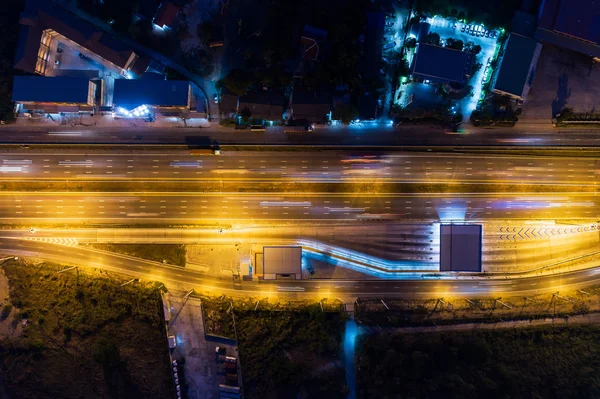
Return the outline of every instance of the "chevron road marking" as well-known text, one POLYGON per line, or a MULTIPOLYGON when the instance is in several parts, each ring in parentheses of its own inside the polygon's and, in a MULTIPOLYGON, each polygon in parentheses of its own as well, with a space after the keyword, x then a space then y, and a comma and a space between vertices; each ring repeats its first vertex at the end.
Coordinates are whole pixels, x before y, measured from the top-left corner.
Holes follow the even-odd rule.
POLYGON ((74 238, 65 238, 45 237, 25 237, 26 240, 33 241, 41 242, 59 245, 73 247, 78 245, 78 241, 74 238))

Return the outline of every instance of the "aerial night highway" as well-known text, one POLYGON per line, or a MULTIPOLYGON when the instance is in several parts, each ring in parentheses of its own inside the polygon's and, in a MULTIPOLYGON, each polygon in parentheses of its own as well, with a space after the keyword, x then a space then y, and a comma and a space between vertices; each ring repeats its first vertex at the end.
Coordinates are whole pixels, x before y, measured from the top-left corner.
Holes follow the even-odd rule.
POLYGON ((4 0, 0 23, 0 398, 256 399, 487 398, 600 398, 600 112, 600 43, 597 30, 600 2, 593 0, 489 1, 383 0, 225 0, 4 0))

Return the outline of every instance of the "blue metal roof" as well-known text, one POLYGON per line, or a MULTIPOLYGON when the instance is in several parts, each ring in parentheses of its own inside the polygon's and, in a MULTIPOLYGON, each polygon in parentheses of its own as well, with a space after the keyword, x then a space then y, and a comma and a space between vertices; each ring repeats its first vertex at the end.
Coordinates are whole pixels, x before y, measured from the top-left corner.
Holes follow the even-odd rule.
POLYGON ((117 106, 130 110, 141 105, 160 106, 187 106, 188 102, 190 85, 188 81, 140 79, 129 80, 124 79, 117 79, 114 84, 114 92, 113 103, 117 106))
POLYGON ((13 101, 24 102, 40 102, 63 103, 87 103, 89 88, 89 79, 85 77, 54 77, 32 76, 15 76, 13 87, 13 101))
POLYGON ((538 42, 533 39, 513 33, 511 33, 508 40, 498 75, 494 85, 494 89, 522 97, 523 90, 527 82, 526 81, 530 71, 538 42))
POLYGON ((416 54, 413 63, 412 74, 417 77, 443 83, 452 82, 464 83, 466 80, 466 75, 471 73, 472 55, 469 53, 456 50, 422 43, 418 43, 416 54))
POLYGON ((555 22, 553 28, 554 31, 573 36, 588 41, 596 43, 600 43, 600 2, 593 0, 570 0, 566 1, 562 0, 555 18, 555 22))

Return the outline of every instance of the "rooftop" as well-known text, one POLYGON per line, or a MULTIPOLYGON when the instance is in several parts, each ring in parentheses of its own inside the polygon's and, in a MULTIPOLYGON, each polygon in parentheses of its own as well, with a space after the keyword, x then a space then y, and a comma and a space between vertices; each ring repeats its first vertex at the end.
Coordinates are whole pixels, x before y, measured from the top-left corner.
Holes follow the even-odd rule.
POLYGON ((173 107, 184 107, 189 105, 190 85, 188 81, 163 80, 145 79, 134 79, 130 80, 122 79, 114 81, 114 97, 113 101, 115 105, 130 110, 141 105, 173 107))
POLYGON ((440 227, 440 271, 481 272, 482 234, 482 225, 475 225, 443 224, 440 227))
MULTIPOLYGON (((73 15, 61 8, 50 3, 39 0, 27 0, 25 9, 20 18, 21 30, 15 62, 15 68, 34 73, 43 30, 51 30, 65 37, 102 58, 121 68, 125 68, 134 52, 127 44, 81 19, 73 15)), ((147 66, 148 60, 138 60, 137 65, 145 61, 147 66)))
POLYGON ((522 98, 524 97, 523 93, 532 65, 532 59, 537 64, 536 49, 538 49, 539 43, 533 39, 513 33, 511 33, 508 40, 498 74, 494 85, 494 89, 522 98))
POLYGON ((172 26, 175 18, 179 11, 179 7, 168 1, 162 2, 154 19, 153 23, 162 28, 166 26, 172 26))
POLYGON ((538 27, 592 43, 600 44, 600 0, 545 0, 542 5, 539 23, 538 27))
POLYGON ((332 109, 330 93, 320 92, 312 92, 294 91, 292 98, 293 104, 293 116, 294 120, 303 119, 314 122, 319 122, 327 120, 326 116, 332 109))
POLYGON ((271 120, 279 120, 283 118, 284 100, 283 95, 270 92, 252 92, 254 93, 249 93, 239 98, 239 112, 241 112, 247 108, 251 113, 252 118, 271 120))
POLYGON ((36 102, 59 103, 87 103, 90 82, 88 78, 82 77, 54 77, 32 76, 15 76, 14 79, 12 100, 18 102, 36 102))
POLYGON ((431 80, 441 82, 451 82, 464 83, 466 80, 466 76, 470 74, 473 58, 470 53, 423 43, 417 45, 416 53, 411 70, 413 75, 423 79, 431 80))

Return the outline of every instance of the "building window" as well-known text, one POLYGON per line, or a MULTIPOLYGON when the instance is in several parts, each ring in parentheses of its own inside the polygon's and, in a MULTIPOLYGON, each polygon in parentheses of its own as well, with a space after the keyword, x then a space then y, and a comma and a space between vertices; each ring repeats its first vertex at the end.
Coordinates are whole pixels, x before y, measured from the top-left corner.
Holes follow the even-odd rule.
POLYGON ((40 45, 38 52, 36 65, 35 70, 36 73, 43 75, 45 74, 47 67, 47 62, 49 57, 50 51, 50 47, 52 36, 48 32, 44 31, 41 38, 40 45))

